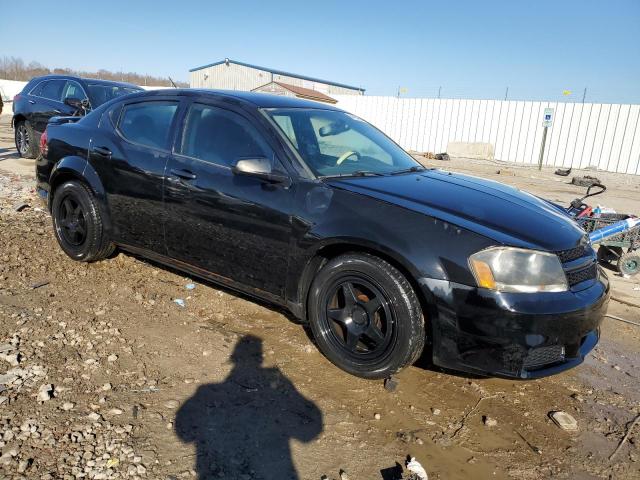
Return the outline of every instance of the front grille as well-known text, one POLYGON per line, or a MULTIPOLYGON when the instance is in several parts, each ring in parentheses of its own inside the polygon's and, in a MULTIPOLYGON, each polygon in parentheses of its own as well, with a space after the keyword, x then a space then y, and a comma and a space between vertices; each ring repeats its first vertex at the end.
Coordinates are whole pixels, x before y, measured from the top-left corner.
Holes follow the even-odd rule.
POLYGON ((588 244, 583 244, 571 249, 556 252, 556 254, 559 258, 562 263, 565 263, 579 258, 585 256, 588 252, 588 248, 590 248, 588 244))
POLYGON ((595 279, 597 275, 597 264, 593 263, 593 264, 581 269, 566 273, 569 286, 573 286, 581 282, 588 280, 595 279))
POLYGON ((564 361, 565 357, 565 350, 564 346, 556 345, 541 347, 530 350, 523 363, 523 368, 530 370, 543 367, 564 361))

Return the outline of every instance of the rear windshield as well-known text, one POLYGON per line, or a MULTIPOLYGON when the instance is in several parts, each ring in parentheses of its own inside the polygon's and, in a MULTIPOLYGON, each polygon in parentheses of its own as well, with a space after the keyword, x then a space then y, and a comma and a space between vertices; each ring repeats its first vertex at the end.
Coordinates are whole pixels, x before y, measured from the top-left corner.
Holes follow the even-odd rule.
POLYGON ((91 97, 92 107, 94 108, 105 103, 110 100, 125 95, 142 91, 140 88, 103 84, 94 84, 88 83, 89 95, 91 97))

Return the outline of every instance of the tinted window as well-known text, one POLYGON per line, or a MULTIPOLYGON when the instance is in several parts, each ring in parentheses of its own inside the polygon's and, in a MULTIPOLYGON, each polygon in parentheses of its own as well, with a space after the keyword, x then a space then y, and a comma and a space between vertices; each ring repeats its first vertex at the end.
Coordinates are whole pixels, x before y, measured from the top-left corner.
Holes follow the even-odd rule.
POLYGON ((29 93, 31 95, 37 96, 41 96, 42 90, 46 82, 41 82, 35 86, 29 93))
POLYGON ((62 91, 65 85, 65 80, 50 80, 45 82, 39 95, 44 98, 57 101, 61 101, 62 91))
POLYGON ((185 155, 221 165, 231 166, 237 159, 245 157, 271 157, 269 148, 254 127, 245 119, 239 115, 225 110, 203 105, 195 104, 190 109, 186 120, 181 149, 181 153, 185 155))
POLYGON ((94 108, 108 101, 121 96, 142 91, 142 89, 115 85, 103 84, 93 84, 89 83, 88 86, 89 92, 88 92, 92 100, 92 105, 94 108))
POLYGON ((173 118, 177 109, 177 102, 145 102, 141 103, 131 104, 124 107, 118 127, 123 136, 129 141, 151 147, 163 149, 167 149, 170 129, 173 118))
POLYGON ((67 81, 64 90, 62 97, 63 103, 66 98, 74 98, 82 100, 86 99, 87 97, 83 89, 77 82, 73 81, 67 81))

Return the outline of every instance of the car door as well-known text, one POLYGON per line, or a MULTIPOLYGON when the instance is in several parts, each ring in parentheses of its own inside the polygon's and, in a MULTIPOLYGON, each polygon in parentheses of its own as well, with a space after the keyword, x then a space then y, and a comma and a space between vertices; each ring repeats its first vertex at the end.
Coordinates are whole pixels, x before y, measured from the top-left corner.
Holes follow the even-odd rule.
POLYGON ((213 104, 191 103, 184 117, 182 132, 178 139, 168 166, 165 185, 166 231, 167 247, 170 256, 223 277, 276 296, 282 296, 285 286, 291 230, 290 215, 294 188, 286 185, 274 185, 254 177, 235 175, 231 167, 238 158, 266 157, 274 161, 275 169, 287 174, 258 126, 240 113, 213 104))
POLYGON ((174 130, 174 122, 181 102, 174 97, 154 98, 141 101, 133 100, 122 105, 117 105, 103 115, 100 127, 91 139, 90 162, 102 181, 109 207, 113 238, 118 243, 166 255, 164 232, 163 184, 174 130))
POLYGON ((32 103, 32 126, 38 133, 42 133, 46 128, 49 119, 55 115, 65 115, 65 107, 61 100, 66 81, 62 79, 53 79, 45 81, 34 89, 30 95, 29 103, 32 103))

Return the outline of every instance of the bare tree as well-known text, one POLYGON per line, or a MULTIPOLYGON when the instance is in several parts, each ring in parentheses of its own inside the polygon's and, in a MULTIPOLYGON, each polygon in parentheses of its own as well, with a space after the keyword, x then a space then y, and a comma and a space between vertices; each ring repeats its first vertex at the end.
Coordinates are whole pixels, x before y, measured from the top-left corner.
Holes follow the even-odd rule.
MULTIPOLYGON (((11 80, 27 81, 34 77, 49 74, 73 75, 88 78, 92 78, 117 81, 123 81, 139 85, 164 86, 172 86, 170 80, 166 78, 140 74, 132 72, 112 72, 107 70, 101 69, 96 72, 80 71, 67 68, 62 68, 58 67, 51 69, 34 60, 27 65, 22 58, 4 56, 0 58, 0 78, 11 80)), ((175 82, 180 87, 188 87, 187 82, 175 82)))

